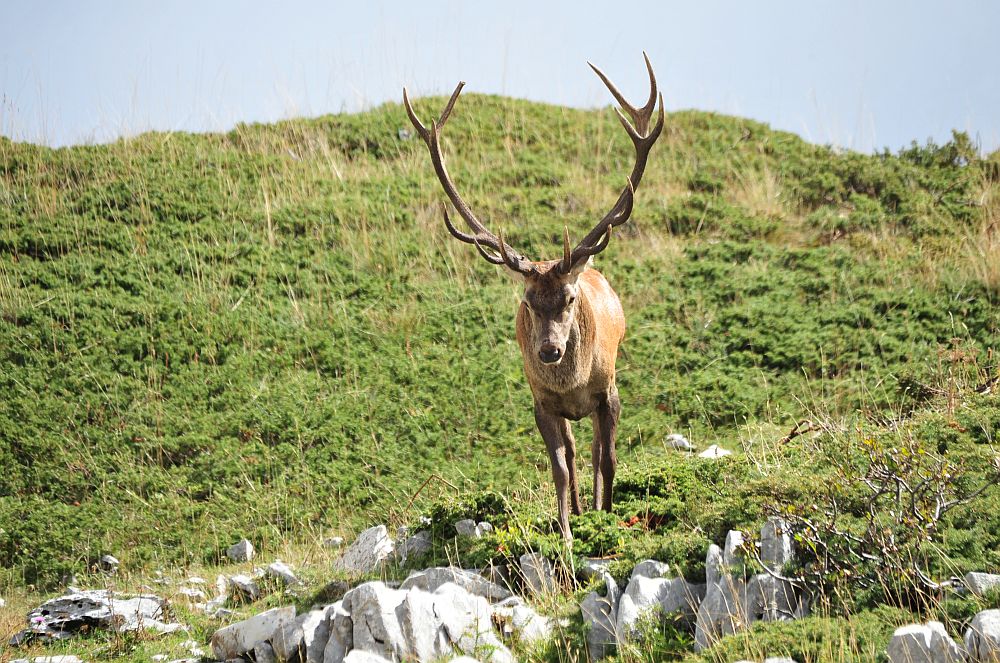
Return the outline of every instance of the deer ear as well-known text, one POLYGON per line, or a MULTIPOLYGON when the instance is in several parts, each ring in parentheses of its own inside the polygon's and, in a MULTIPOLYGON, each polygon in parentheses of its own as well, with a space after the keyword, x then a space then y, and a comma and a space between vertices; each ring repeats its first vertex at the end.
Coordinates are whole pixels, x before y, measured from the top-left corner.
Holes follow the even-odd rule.
POLYGON ((593 260, 593 256, 588 256, 584 259, 578 260, 571 268, 567 275, 570 280, 576 281, 582 272, 586 270, 587 268, 592 266, 593 260))

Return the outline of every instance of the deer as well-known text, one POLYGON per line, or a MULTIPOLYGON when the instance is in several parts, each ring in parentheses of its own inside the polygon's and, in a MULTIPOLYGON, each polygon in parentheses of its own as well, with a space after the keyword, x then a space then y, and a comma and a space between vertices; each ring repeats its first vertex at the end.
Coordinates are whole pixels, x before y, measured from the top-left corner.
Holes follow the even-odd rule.
POLYGON ((446 195, 471 232, 464 232, 453 225, 446 202, 442 204, 444 226, 455 239, 473 246, 486 262, 503 267, 524 285, 515 320, 516 339, 522 355, 525 375, 533 398, 534 417, 549 457, 556 493, 559 530, 566 544, 572 544, 569 516, 582 514, 576 463, 576 446, 570 423, 590 415, 593 428, 591 462, 593 473, 593 508, 611 511, 613 482, 617 466, 616 439, 621 406, 616 380, 616 358, 625 334, 625 319, 621 301, 605 277, 592 266, 594 257, 609 245, 613 230, 630 219, 635 193, 643 176, 650 151, 663 130, 664 118, 663 102, 649 58, 643 53, 650 84, 649 98, 643 107, 633 107, 600 68, 588 63, 626 113, 614 108, 635 149, 635 163, 624 187, 610 211, 571 249, 568 226, 564 227, 562 256, 552 260, 530 261, 507 243, 502 230, 496 235, 481 222, 461 196, 447 170, 439 139, 466 82, 459 82, 437 120, 424 125, 413 111, 405 86, 402 99, 408 118, 428 149, 434 171, 446 195), (658 121, 649 127, 659 99, 658 121))

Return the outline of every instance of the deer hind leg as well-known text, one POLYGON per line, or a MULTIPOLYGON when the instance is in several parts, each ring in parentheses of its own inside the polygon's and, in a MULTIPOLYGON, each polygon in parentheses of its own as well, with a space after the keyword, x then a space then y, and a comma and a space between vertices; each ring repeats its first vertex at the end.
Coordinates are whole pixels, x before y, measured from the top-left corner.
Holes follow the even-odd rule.
POLYGON ((565 445, 566 462, 569 474, 569 496, 571 512, 574 516, 582 514, 582 507, 579 492, 579 488, 577 476, 575 439, 572 432, 571 422, 567 419, 561 417, 561 432, 565 445))
POLYGON ((571 477, 567 454, 567 443, 563 433, 563 426, 567 425, 565 419, 547 412, 536 404, 535 409, 535 418, 537 426, 545 442, 551 464, 554 483, 556 490, 559 526, 564 539, 568 541, 572 538, 569 522, 569 493, 571 477))
POLYGON ((617 462, 615 443, 621 407, 616 385, 612 385, 608 393, 602 400, 592 417, 594 431, 592 447, 592 462, 594 474, 594 508, 611 512, 612 504, 612 488, 617 462))

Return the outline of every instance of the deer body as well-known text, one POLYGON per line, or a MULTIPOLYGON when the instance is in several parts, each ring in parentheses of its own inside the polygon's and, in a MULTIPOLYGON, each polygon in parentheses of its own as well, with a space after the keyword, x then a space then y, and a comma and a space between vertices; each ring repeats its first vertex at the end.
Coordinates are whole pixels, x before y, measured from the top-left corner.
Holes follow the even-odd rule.
POLYGON ((601 397, 615 384, 615 362, 618 347, 624 336, 625 326, 624 314, 617 296, 601 273, 593 269, 587 269, 578 277, 579 291, 575 304, 576 310, 562 359, 557 363, 546 363, 541 360, 532 341, 540 335, 529 304, 523 299, 519 306, 516 321, 516 337, 523 356, 525 373, 535 401, 552 414, 576 421, 592 413, 601 397))
MULTIPOLYGON (((620 410, 620 404, 615 378, 615 359, 625 331, 624 314, 618 297, 600 272, 586 267, 576 280, 577 291, 560 361, 545 363, 536 348, 545 340, 546 331, 529 301, 541 299, 536 293, 559 291, 548 283, 528 284, 516 318, 516 336, 524 361, 524 369, 533 397, 536 423, 545 443, 552 467, 560 527, 565 534, 569 532, 569 514, 582 514, 577 476, 575 440, 569 423, 591 415, 593 422, 592 462, 593 472, 593 508, 610 510, 613 480, 616 466, 615 437, 620 410)), ((535 279, 558 279, 556 264, 535 279)))
POLYGON ((633 124, 616 108, 620 120, 636 149, 636 161, 626 185, 610 212, 571 250, 568 229, 564 234, 563 256, 559 260, 531 262, 519 254, 499 236, 487 230, 462 199, 446 170, 439 142, 439 132, 446 122, 465 83, 458 84, 439 119, 426 128, 414 113, 404 88, 404 104, 412 124, 429 149, 435 171, 448 197, 472 232, 460 232, 451 222, 446 206, 443 219, 449 232, 462 242, 473 244, 483 258, 523 278, 524 293, 516 318, 516 337, 523 357, 525 374, 533 397, 535 420, 549 454, 556 491, 559 527, 565 539, 571 540, 569 515, 582 513, 576 469, 576 448, 570 422, 590 416, 593 424, 592 461, 594 508, 610 511, 616 462, 615 441, 621 407, 615 379, 615 363, 619 346, 625 335, 625 320, 620 301, 603 275, 590 267, 593 256, 608 247, 614 227, 626 222, 631 214, 635 189, 641 180, 650 149, 662 131, 664 119, 661 96, 656 126, 649 126, 658 99, 652 67, 646 57, 651 89, 647 104, 639 109, 630 105, 599 69, 592 67, 632 119, 633 124))

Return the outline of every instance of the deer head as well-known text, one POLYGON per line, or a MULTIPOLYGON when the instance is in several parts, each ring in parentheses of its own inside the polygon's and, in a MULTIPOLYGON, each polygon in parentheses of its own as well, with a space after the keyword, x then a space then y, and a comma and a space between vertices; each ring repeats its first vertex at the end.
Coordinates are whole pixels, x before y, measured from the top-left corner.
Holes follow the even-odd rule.
POLYGON ((635 149, 635 164, 620 195, 611 210, 572 249, 568 229, 564 229, 563 256, 557 260, 530 261, 507 243, 502 232, 494 234, 481 223, 459 194, 446 169, 440 145, 440 133, 446 123, 465 84, 458 84, 439 118, 426 127, 413 112, 405 87, 403 91, 404 106, 411 122, 429 150, 435 172, 447 196, 471 232, 463 232, 453 225, 446 206, 442 206, 444 222, 450 233, 458 240, 472 245, 487 262, 504 267, 523 279, 525 287, 523 301, 533 315, 534 345, 538 358, 545 364, 558 364, 565 354, 567 341, 574 326, 579 296, 578 277, 589 265, 593 256, 604 250, 611 240, 613 228, 627 222, 632 210, 635 190, 642 178, 650 150, 662 131, 664 120, 662 95, 658 95, 655 76, 648 57, 643 53, 651 85, 647 103, 639 108, 632 106, 599 68, 589 64, 625 111, 615 110, 635 149), (658 122, 650 129, 649 125, 659 98, 658 122))

